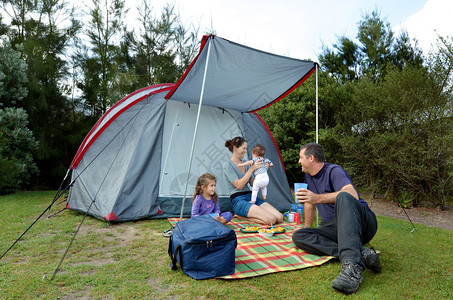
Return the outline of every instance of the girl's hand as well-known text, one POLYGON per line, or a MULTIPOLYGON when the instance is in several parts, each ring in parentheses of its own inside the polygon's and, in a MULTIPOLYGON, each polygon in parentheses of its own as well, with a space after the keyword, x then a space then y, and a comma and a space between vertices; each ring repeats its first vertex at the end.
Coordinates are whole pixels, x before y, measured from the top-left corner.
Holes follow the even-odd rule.
POLYGON ((220 216, 219 214, 216 218, 216 220, 222 223, 223 224, 227 224, 228 223, 225 218, 220 216))

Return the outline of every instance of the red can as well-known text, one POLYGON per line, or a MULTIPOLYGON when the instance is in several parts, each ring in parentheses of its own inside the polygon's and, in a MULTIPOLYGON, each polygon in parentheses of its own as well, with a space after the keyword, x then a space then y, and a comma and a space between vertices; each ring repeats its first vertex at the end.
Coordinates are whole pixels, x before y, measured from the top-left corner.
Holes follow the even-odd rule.
POLYGON ((301 224, 301 218, 300 213, 294 213, 294 222, 297 224, 301 224))

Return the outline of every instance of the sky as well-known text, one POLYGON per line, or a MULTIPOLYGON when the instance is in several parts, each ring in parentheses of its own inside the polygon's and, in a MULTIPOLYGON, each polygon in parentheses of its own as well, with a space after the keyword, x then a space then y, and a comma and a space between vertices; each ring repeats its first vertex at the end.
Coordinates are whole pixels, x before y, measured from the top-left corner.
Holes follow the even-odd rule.
MULTIPOLYGON (((403 30, 407 30, 410 37, 418 39, 418 45, 426 55, 431 50, 437 39, 436 30, 439 35, 453 37, 453 0, 383 0, 379 1, 363 0, 319 0, 315 1, 303 0, 231 0, 227 1, 213 0, 151 0, 154 12, 158 12, 167 2, 174 5, 186 27, 191 24, 200 28, 199 35, 199 41, 203 34, 214 29, 217 36, 251 47, 265 51, 300 59, 310 59, 316 62, 324 44, 331 49, 341 35, 355 40, 357 33, 358 22, 362 20, 364 15, 378 9, 381 19, 388 21, 396 34, 403 30)), ((130 7, 130 18, 134 18, 135 8, 141 1, 126 0, 126 7, 130 7)))

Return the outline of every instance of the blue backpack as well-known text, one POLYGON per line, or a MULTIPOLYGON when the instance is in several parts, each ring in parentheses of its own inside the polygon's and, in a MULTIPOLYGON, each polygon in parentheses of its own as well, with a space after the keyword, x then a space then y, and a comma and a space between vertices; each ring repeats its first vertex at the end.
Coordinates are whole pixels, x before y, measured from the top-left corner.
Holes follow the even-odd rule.
POLYGON ((237 245, 237 239, 234 231, 208 215, 202 215, 178 222, 175 226, 172 236, 170 238, 168 252, 171 259, 171 269, 176 271, 177 267, 176 263, 179 263, 184 273, 195 279, 204 279, 233 274, 235 270, 235 249, 237 245))

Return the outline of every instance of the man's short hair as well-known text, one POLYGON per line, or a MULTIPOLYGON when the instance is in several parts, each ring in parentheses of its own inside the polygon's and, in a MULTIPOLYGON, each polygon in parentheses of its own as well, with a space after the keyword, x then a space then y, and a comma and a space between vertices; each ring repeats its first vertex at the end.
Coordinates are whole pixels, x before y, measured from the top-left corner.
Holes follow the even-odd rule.
POLYGON ((321 162, 322 163, 326 161, 325 154, 323 149, 322 146, 316 143, 307 143, 309 144, 302 145, 300 149, 301 150, 305 149, 304 154, 308 159, 311 156, 309 155, 313 155, 317 162, 321 162))

